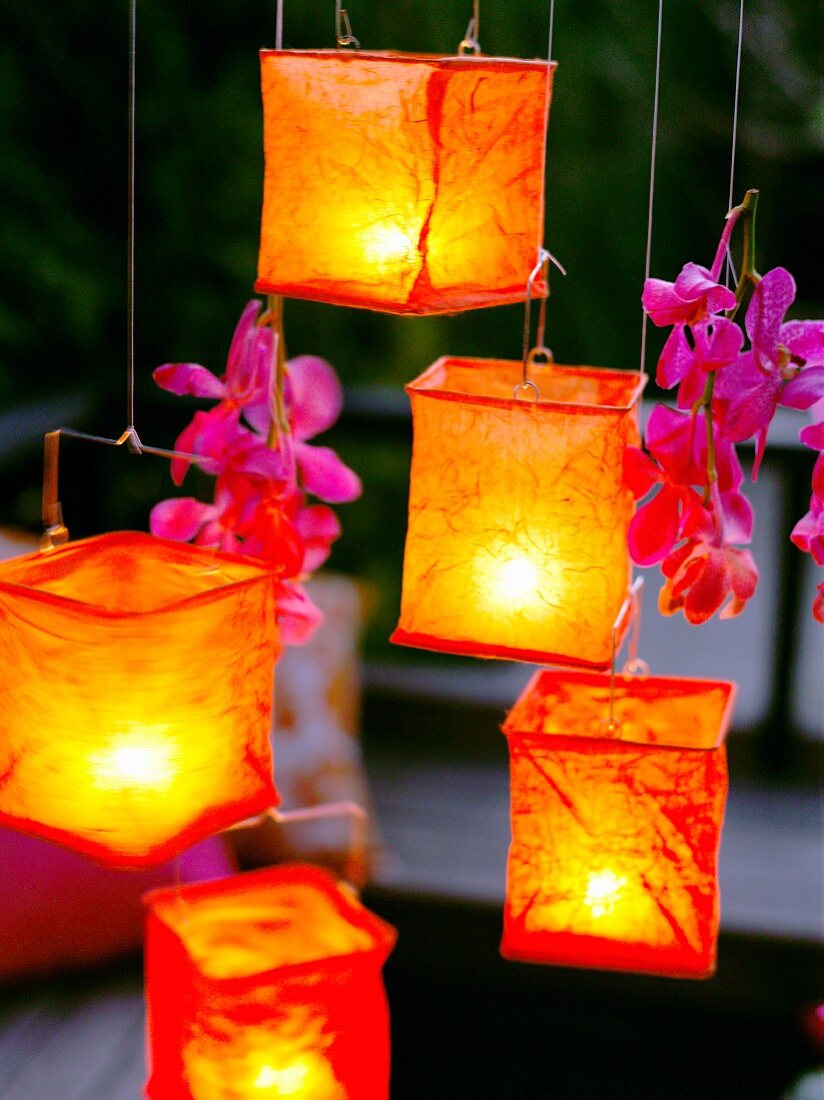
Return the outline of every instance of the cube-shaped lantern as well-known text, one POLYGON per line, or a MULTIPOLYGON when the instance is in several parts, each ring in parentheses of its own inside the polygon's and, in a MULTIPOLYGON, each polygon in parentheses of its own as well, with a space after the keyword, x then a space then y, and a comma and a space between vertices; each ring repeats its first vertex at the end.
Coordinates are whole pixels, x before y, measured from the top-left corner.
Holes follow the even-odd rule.
POLYGON ((249 1100, 253 1097, 299 1100, 389 1100, 389 1017, 381 969, 394 944, 395 931, 362 906, 350 890, 316 868, 296 865, 267 869, 211 883, 158 891, 147 896, 146 978, 150 1072, 145 1094, 154 1100, 249 1100))
POLYGON ((630 568, 626 534, 633 510, 633 498, 622 482, 625 446, 638 441, 637 405, 646 377, 636 372, 542 365, 533 367, 531 376, 541 394, 535 401, 530 390, 512 396, 522 377, 520 362, 443 358, 407 387, 412 405, 414 440, 400 623, 391 640, 402 644, 475 656, 604 667, 611 661, 613 628, 629 589, 630 568))
POLYGON ((509 855, 502 953, 508 958, 532 962, 617 969, 683 977, 707 977, 714 971, 718 921, 717 857, 727 786, 724 740, 736 691, 732 683, 657 677, 617 677, 611 689, 609 675, 547 671, 535 676, 504 723, 510 751, 512 841, 509 855), (614 719, 609 720, 611 691, 614 719))
MULTIPOLYGON (((264 120, 265 177, 260 251, 256 291, 415 315, 448 312, 523 300, 543 239, 544 144, 554 62, 477 57, 440 57, 340 51, 263 51, 261 55, 264 120)), ((546 284, 535 281, 532 296, 546 295, 546 284)))
POLYGON ((269 739, 273 668, 278 646, 275 618, 275 574, 261 563, 139 533, 115 533, 0 563, 0 823, 62 843, 106 863, 132 866, 156 864, 209 834, 276 804, 269 739))

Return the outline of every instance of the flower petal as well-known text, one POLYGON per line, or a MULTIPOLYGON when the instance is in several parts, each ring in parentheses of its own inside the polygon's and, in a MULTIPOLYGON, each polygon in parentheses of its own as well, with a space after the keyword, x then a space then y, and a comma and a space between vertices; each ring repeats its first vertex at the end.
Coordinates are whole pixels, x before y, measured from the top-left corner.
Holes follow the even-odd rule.
POLYGON ((215 515, 215 507, 190 497, 167 499, 157 504, 151 511, 149 523, 151 533, 156 536, 187 542, 193 539, 198 533, 203 525, 215 515))
POLYGON ((331 544, 340 536, 341 530, 340 522, 334 512, 324 505, 312 505, 301 510, 296 518, 295 523, 304 544, 304 553, 303 568, 305 572, 312 572, 325 562, 330 554, 331 544))
POLYGON ((300 584, 284 581, 277 584, 276 589, 277 596, 276 615, 283 645, 302 645, 308 642, 323 620, 323 614, 311 600, 300 584))
POLYGON ((243 311, 233 334, 228 353, 226 368, 227 381, 231 386, 231 380, 240 367, 241 361, 247 353, 247 347, 250 335, 254 328, 262 307, 261 300, 253 299, 248 302, 243 311))
POLYGON ((779 334, 780 343, 784 344, 793 355, 803 360, 810 365, 819 365, 824 362, 824 321, 791 321, 782 325, 779 334))
POLYGON ((693 350, 688 343, 685 333, 685 326, 681 324, 676 324, 665 343, 658 361, 656 375, 656 381, 659 386, 667 389, 671 388, 682 379, 692 365, 693 359, 693 350))
POLYGON ((332 503, 341 503, 353 500, 360 496, 362 487, 359 477, 350 468, 346 466, 331 448, 314 446, 296 441, 294 445, 295 455, 303 489, 324 501, 332 503))
POLYGON ((684 598, 684 616, 691 625, 699 625, 706 621, 720 608, 730 591, 731 585, 726 567, 723 552, 711 549, 703 561, 703 567, 684 598))
POLYGON ((778 402, 781 406, 802 410, 810 409, 820 398, 824 397, 824 365, 813 365, 803 369, 796 377, 785 384, 780 394, 778 402))
POLYGON ((805 445, 815 450, 824 451, 824 421, 807 426, 800 431, 799 438, 805 445))
POLYGON ((724 524, 724 538, 727 543, 742 544, 747 543, 751 540, 754 520, 753 511, 748 499, 736 491, 721 494, 721 502, 724 524))
POLYGON ((794 300, 796 288, 794 279, 786 269, 779 267, 767 272, 760 280, 754 291, 746 315, 745 326, 758 359, 766 358, 774 363, 779 339, 779 333, 785 313, 794 300))
POLYGON ((634 562, 640 566, 652 565, 664 559, 672 548, 678 536, 679 528, 679 494, 668 485, 664 485, 652 500, 640 507, 631 520, 628 530, 628 545, 630 554, 634 562))
POLYGON ((644 451, 637 447, 627 446, 624 451, 623 474, 623 482, 635 499, 640 499, 647 495, 653 486, 661 482, 663 478, 660 468, 644 451))
POLYGON ((153 379, 160 388, 177 395, 189 395, 197 397, 220 399, 226 396, 226 387, 222 381, 201 365, 193 363, 167 363, 155 369, 152 375, 153 379))
POLYGON ((685 264, 674 285, 676 293, 683 299, 702 304, 701 314, 714 313, 731 308, 735 307, 735 296, 733 292, 716 282, 709 270, 692 262, 685 264))
POLYGON ((326 361, 316 356, 304 355, 292 359, 287 363, 289 412, 294 438, 300 441, 307 440, 328 429, 337 419, 341 412, 343 401, 343 390, 333 367, 326 361))

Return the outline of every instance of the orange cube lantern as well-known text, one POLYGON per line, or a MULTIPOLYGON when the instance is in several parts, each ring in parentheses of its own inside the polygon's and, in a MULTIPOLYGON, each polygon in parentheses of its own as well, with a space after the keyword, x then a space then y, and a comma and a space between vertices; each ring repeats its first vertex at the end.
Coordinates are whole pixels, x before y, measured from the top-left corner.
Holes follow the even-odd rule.
POLYGON ((389 1019, 381 969, 396 940, 394 930, 363 907, 350 891, 316 868, 294 865, 254 872, 206 884, 157 891, 147 896, 146 978, 150 1069, 146 1095, 155 1100, 249 1100, 253 1097, 301 1100, 388 1100, 390 1057, 389 1019))
POLYGON ((133 866, 156 864, 200 839, 276 804, 269 739, 273 667, 278 648, 275 620, 275 576, 269 568, 248 559, 136 533, 116 533, 68 544, 50 553, 37 553, 0 564, 0 691, 3 701, 0 728, 0 823, 59 842, 109 864, 133 866))
POLYGON ((522 365, 516 362, 442 358, 408 387, 412 405, 414 438, 400 624, 391 639, 402 644, 475 656, 607 667, 611 659, 613 626, 628 592, 630 573, 626 533, 633 511, 633 498, 622 483, 625 445, 638 441, 637 403, 646 379, 641 373, 554 365, 533 366, 532 377, 540 392, 540 400, 512 396, 521 379, 522 365))
MULTIPOLYGON (((455 311, 525 300, 528 278, 537 261, 543 237, 544 144, 554 62, 477 57, 441 57, 340 51, 263 51, 261 55, 264 120, 265 177, 257 291, 400 313, 426 314, 455 311)), ((535 282, 533 296, 547 295, 546 283, 535 282)))
POLYGON ((609 675, 547 671, 535 675, 503 725, 510 749, 512 835, 501 951, 505 957, 524 961, 616 969, 682 977, 706 977, 714 972, 718 921, 717 856, 727 788, 725 738, 736 690, 732 683, 659 677, 614 679, 614 721, 608 721, 611 688, 609 675))

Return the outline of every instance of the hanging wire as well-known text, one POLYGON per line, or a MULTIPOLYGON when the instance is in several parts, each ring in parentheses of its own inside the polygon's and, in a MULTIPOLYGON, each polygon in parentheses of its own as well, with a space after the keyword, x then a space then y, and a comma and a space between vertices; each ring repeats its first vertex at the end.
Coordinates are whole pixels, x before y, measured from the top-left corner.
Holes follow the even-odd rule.
POLYGON ((360 44, 358 40, 352 33, 352 29, 347 11, 342 6, 342 0, 336 0, 336 9, 335 28, 336 40, 338 47, 346 47, 350 46, 356 49, 360 49, 360 44))
POLYGON ((459 55, 464 55, 470 52, 476 55, 481 53, 479 37, 480 0, 474 0, 473 7, 473 15, 469 22, 463 39, 460 43, 457 51, 459 55))
POLYGON ((276 13, 276 26, 275 45, 277 50, 283 49, 283 33, 284 11, 284 0, 277 0, 276 13))
MULTIPOLYGON (((663 0, 659 0, 658 13, 655 80, 653 114, 648 201, 647 233, 645 258, 644 283, 648 280, 650 275, 653 222, 658 125, 663 14, 663 0)), ((646 312, 642 308, 642 323, 640 357, 640 370, 644 373, 646 358, 646 350, 648 319, 646 312)))
POLYGON ((130 0, 129 17, 129 78, 128 101, 128 169, 127 192, 128 218, 127 241, 127 301, 126 306, 127 322, 127 430, 134 432, 134 397, 135 375, 134 331, 135 269, 135 134, 136 96, 136 0, 130 0))
MULTIPOLYGON (((733 204, 739 108, 740 78, 741 74, 744 12, 744 0, 740 0, 739 9, 737 50, 731 145, 730 168, 728 198, 728 210, 732 209, 733 204)), ((726 285, 729 289, 731 278, 734 284, 738 282, 733 264, 729 244, 727 248, 726 285)))
POLYGON ((551 61, 552 55, 554 25, 555 5, 555 0, 550 0, 549 15, 548 44, 548 60, 551 61))

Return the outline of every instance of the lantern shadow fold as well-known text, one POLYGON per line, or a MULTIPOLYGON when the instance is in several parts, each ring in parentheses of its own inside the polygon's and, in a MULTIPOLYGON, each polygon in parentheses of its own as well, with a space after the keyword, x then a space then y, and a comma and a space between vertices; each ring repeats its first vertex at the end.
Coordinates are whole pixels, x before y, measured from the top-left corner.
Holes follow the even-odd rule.
POLYGON ((286 865, 199 885, 147 894, 146 979, 150 1073, 145 1095, 156 1100, 247 1100, 252 1096, 289 1096, 299 1100, 388 1100, 390 1060, 389 1017, 381 970, 395 942, 395 931, 360 904, 350 889, 337 884, 327 873, 308 866, 286 865))
POLYGON ((269 741, 273 669, 279 646, 275 621, 275 573, 261 563, 139 533, 116 533, 88 539, 0 564, 0 690, 3 702, 0 735, 0 823, 57 842, 107 864, 136 867, 157 864, 211 834, 277 804, 269 741))
POLYGON ((520 362, 443 357, 406 388, 411 400, 414 435, 400 621, 391 641, 412 646, 473 656, 605 668, 612 659, 614 625, 628 593, 631 572, 626 535, 634 506, 633 497, 623 483, 624 448, 639 441, 637 405, 647 377, 637 372, 537 364, 530 373, 542 396, 537 402, 512 397, 523 371, 520 362))
POLYGON ((609 724, 610 676, 546 671, 534 676, 503 725, 510 749, 512 839, 508 859, 502 954, 509 959, 550 964, 625 970, 676 977, 708 977, 714 972, 719 919, 717 859, 727 788, 725 740, 736 689, 728 682, 656 677, 615 677, 614 727, 609 724))
MULTIPOLYGON (((434 314, 522 301, 543 240, 544 145, 554 66, 546 61, 337 51, 261 51, 265 168, 257 291, 398 313, 434 314)), ((543 278, 533 285, 533 297, 547 295, 543 278)))

